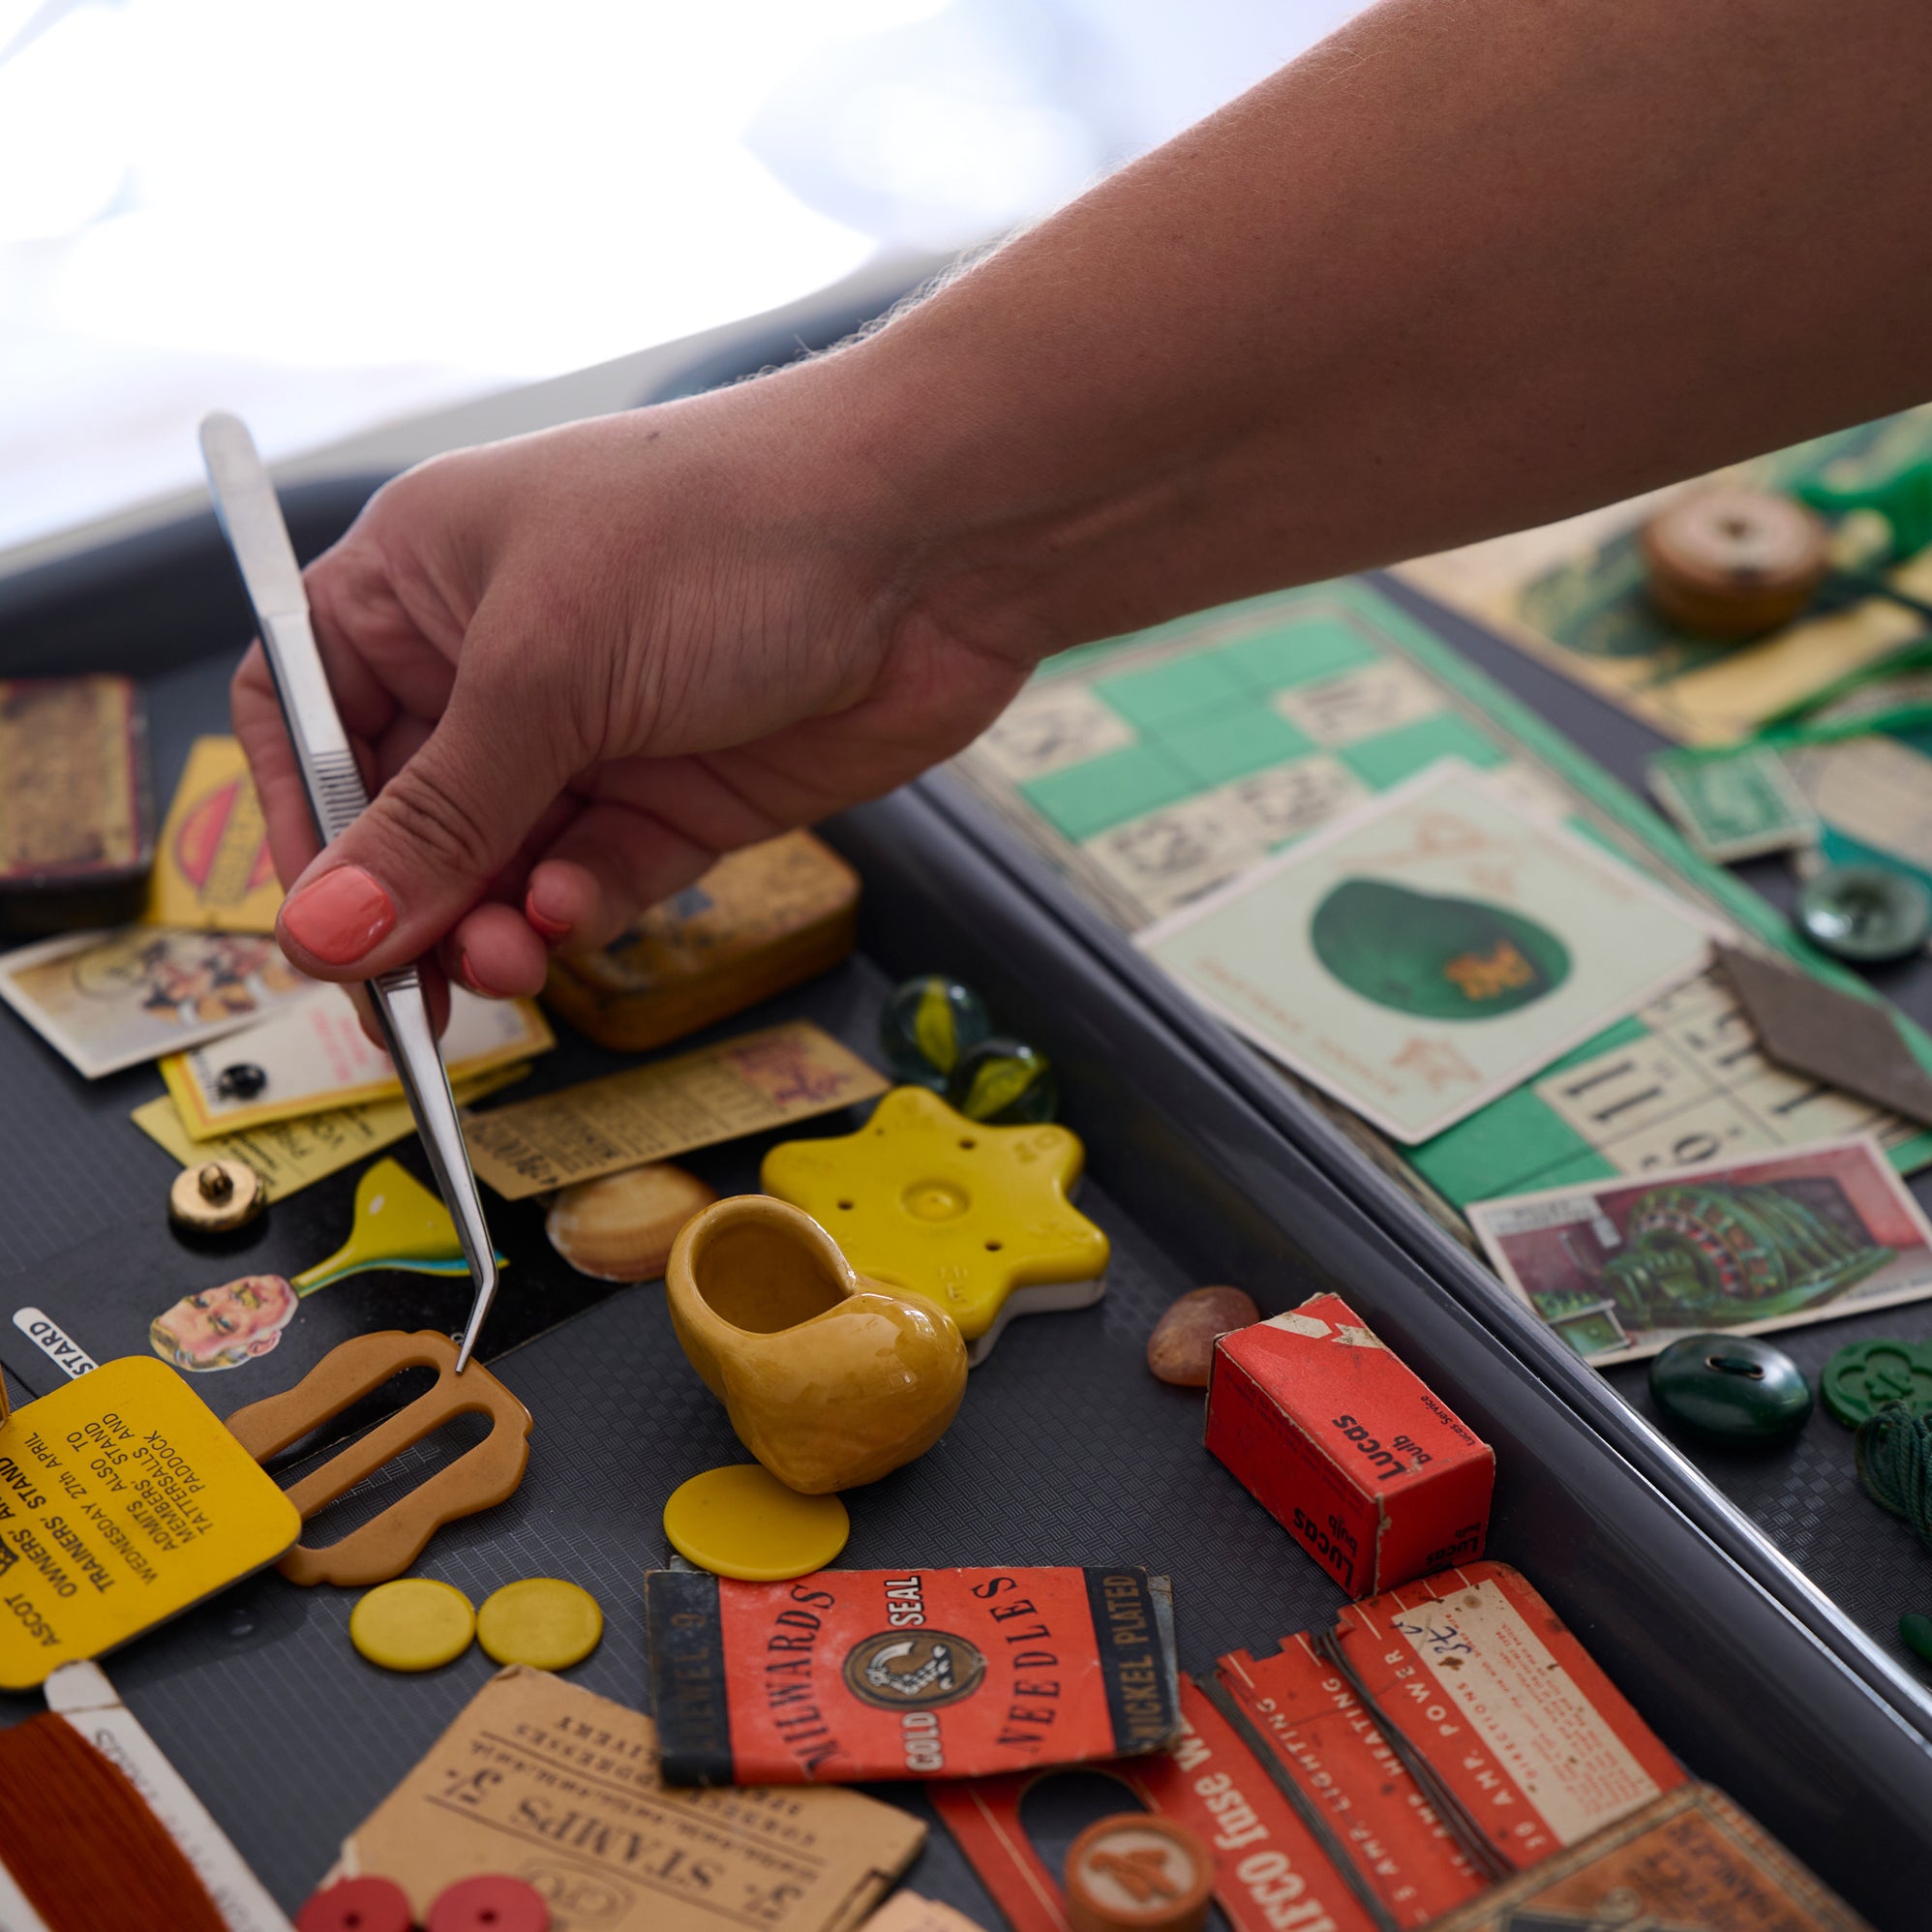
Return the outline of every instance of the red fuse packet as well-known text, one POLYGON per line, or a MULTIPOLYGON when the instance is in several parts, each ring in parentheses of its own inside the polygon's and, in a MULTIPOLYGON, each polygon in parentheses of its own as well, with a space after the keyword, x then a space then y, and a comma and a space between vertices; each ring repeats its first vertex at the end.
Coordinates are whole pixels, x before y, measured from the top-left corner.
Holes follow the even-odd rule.
MULTIPOLYGON (((1103 1766, 1123 1783, 1122 1810, 1134 1805, 1192 1827, 1213 1850, 1216 1862, 1215 1899, 1233 1932, 1376 1932, 1376 1921, 1221 1712, 1184 1675, 1180 1680, 1181 1734, 1169 1751, 1103 1766)), ((1034 1774, 935 1784, 930 1790, 935 1809, 1015 1932, 1070 1932, 1065 1900, 1055 1877, 1029 1840, 1021 1815, 1025 1795, 1040 1777, 1034 1774)))
POLYGON ((1440 1787, 1441 1799, 1518 1870, 1592 1834, 1686 1780, 1675 1761, 1528 1582, 1506 1564, 1480 1561, 1343 1609, 1337 1624, 1338 1651, 1366 1706, 1402 1736, 1440 1787))
POLYGON ((1351 1596, 1364 1596, 1481 1555, 1494 1479, 1494 1454, 1333 1294, 1321 1294, 1283 1314, 1224 1335, 1217 1342, 1208 1397, 1205 1444, 1351 1596))
POLYGON ((1052 1568, 825 1571, 788 1582, 755 1585, 690 1571, 651 1571, 645 1582, 650 1680, 665 1779, 673 1784, 770 1784, 983 1775, 1160 1751, 1176 1732, 1176 1670, 1167 1582, 1140 1569, 1052 1568))
POLYGON ((1219 1659, 1218 1688, 1245 1739, 1308 1813, 1323 1824, 1337 1856, 1345 1858, 1401 1928, 1421 1927, 1478 1893, 1487 1882, 1464 1852, 1335 1664, 1316 1656, 1306 1635, 1284 1640, 1278 1653, 1258 1660, 1240 1650, 1219 1659))

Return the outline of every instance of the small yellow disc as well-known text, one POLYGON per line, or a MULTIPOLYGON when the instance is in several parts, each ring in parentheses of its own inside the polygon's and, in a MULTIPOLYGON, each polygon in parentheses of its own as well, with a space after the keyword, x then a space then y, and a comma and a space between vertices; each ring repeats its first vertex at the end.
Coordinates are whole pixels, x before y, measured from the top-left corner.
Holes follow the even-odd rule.
POLYGON ((596 1599, 576 1584, 555 1578, 529 1578, 503 1585, 486 1598, 476 1615, 476 1637, 484 1651, 498 1665, 520 1664, 547 1671, 559 1671, 579 1663, 596 1647, 604 1628, 601 1611, 596 1599))
POLYGON ((663 1518, 668 1542, 687 1560, 715 1574, 743 1581, 774 1582, 808 1574, 830 1563, 844 1548, 851 1527, 848 1513, 838 1495, 805 1495, 788 1489, 761 1465, 754 1464, 718 1467, 685 1481, 668 1499, 663 1518))
POLYGON ((450 1585, 423 1578, 406 1578, 379 1585, 361 1596, 350 1615, 349 1635, 354 1647, 370 1662, 396 1672, 418 1672, 437 1669, 457 1659, 468 1649, 476 1630, 476 1615, 467 1596, 450 1585))

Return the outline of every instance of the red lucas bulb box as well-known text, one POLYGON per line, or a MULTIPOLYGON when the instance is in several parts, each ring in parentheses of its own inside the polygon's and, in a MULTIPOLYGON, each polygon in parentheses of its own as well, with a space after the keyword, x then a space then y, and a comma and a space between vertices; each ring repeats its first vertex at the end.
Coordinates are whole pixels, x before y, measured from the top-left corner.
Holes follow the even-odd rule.
POLYGON ((1494 1455, 1373 1334, 1340 1297, 1322 1293, 1289 1313, 1221 1337, 1217 1343, 1207 1403, 1206 1445, 1354 1598, 1366 1597, 1482 1555, 1494 1480, 1494 1455))

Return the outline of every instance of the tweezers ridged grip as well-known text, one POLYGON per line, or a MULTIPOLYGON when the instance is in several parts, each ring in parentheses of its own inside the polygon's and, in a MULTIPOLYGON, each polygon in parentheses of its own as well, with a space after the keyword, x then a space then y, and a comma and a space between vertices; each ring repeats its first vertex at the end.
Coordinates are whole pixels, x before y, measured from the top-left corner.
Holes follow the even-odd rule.
POLYGON ((314 781, 312 800, 324 845, 334 843, 368 807, 369 799, 353 755, 346 752, 325 752, 315 755, 310 764, 314 781))

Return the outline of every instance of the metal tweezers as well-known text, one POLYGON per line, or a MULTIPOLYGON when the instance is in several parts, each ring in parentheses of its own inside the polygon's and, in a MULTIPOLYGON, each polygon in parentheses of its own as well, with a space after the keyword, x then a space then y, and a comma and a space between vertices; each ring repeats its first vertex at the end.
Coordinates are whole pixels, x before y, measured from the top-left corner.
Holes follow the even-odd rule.
MULTIPOLYGON (((200 440, 216 514, 246 588, 320 838, 325 846, 341 835, 368 805, 369 799, 336 706, 313 631, 299 567, 271 480, 245 425, 233 415, 214 412, 201 421, 200 440)), ((467 1366, 498 1283, 496 1254, 417 968, 411 964, 368 981, 366 987, 444 1202, 454 1221, 475 1288, 471 1310, 460 1341, 457 1373, 467 1366)))

